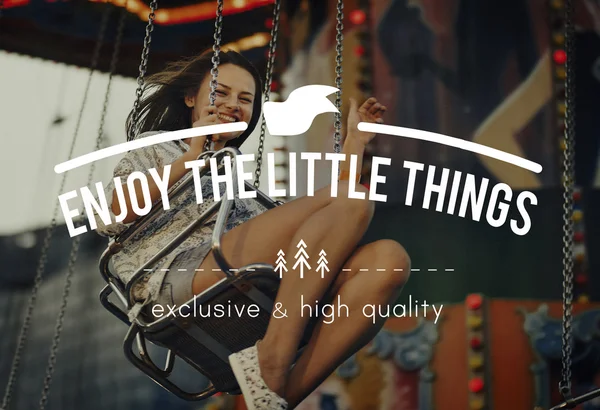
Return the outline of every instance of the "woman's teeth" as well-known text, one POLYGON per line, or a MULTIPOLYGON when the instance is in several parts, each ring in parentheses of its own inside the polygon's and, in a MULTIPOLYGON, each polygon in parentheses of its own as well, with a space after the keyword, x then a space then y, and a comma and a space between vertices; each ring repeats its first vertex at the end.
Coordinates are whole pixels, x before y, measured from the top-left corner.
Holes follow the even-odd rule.
POLYGON ((236 118, 223 114, 218 114, 218 118, 223 121, 232 122, 238 121, 236 119, 236 118))

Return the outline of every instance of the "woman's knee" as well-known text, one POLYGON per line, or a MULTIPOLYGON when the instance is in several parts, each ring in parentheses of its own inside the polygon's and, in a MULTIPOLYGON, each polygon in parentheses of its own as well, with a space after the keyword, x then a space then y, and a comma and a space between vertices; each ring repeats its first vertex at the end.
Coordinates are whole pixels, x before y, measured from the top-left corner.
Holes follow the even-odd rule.
POLYGON ((411 266, 410 257, 404 247, 396 241, 385 239, 373 243, 375 256, 378 265, 376 268, 383 270, 385 274, 381 276, 383 286, 403 287, 410 276, 411 266))
POLYGON ((358 185, 354 187, 354 191, 360 196, 365 198, 363 199, 349 197, 349 185, 348 181, 340 181, 338 187, 338 195, 335 199, 336 203, 340 205, 345 211, 353 215, 350 216, 358 219, 358 221, 370 222, 374 214, 375 208, 374 202, 369 200, 368 199, 369 192, 367 188, 362 185, 358 185))

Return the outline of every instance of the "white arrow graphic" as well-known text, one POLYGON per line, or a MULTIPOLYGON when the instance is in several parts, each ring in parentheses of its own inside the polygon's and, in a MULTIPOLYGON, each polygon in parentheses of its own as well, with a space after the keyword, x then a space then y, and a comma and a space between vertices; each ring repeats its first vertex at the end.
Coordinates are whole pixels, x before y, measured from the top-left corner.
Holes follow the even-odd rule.
POLYGON ((280 279, 283 277, 283 273, 284 269, 287 273, 288 270, 286 266, 286 262, 284 257, 285 253, 281 250, 280 250, 277 255, 279 256, 276 262, 275 272, 279 273, 280 279))
POLYGON ((299 256, 300 255, 304 256, 303 257, 308 259, 309 257, 305 250, 304 249, 300 249, 295 256, 296 260, 299 256))
POLYGON ((300 240, 297 246, 299 250, 295 256, 296 262, 293 267, 294 270, 300 265, 300 278, 304 278, 304 269, 310 269, 310 266, 307 261, 309 257, 304 248, 306 245, 304 241, 300 240))
POLYGON ((321 250, 320 254, 319 252, 320 257, 318 261, 318 265, 316 270, 317 272, 321 271, 321 278, 324 278, 325 272, 325 271, 329 272, 330 271, 328 267, 327 266, 328 261, 325 257, 327 253, 323 250, 321 250))

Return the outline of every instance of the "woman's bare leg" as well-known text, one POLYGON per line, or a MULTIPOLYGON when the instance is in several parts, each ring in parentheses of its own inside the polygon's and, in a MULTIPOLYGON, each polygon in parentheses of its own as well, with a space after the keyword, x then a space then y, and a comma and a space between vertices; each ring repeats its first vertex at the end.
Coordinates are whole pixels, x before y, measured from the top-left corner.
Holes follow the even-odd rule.
POLYGON ((297 231, 292 240, 286 253, 290 258, 298 252, 297 245, 301 239, 306 243, 311 270, 304 273, 304 277, 300 278, 300 268, 290 269, 283 276, 275 303, 281 303, 287 317, 282 319, 272 318, 265 335, 258 347, 258 355, 263 378, 269 387, 280 395, 284 396, 287 377, 306 327, 311 318, 305 304, 315 310, 318 300, 322 299, 363 236, 372 217, 372 210, 359 201, 346 199, 336 201, 312 215, 297 231), (323 278, 316 269, 320 251, 325 249, 328 269, 323 278))
MULTIPOLYGON (((320 189, 311 197, 301 197, 277 207, 244 223, 223 235, 222 242, 222 250, 228 261, 235 267, 239 267, 253 263, 266 263, 275 264, 278 250, 282 249, 286 252, 295 234, 311 215, 328 205, 337 200, 348 200, 347 196, 348 184, 340 181, 338 197, 332 197, 330 186, 320 189)), ((193 293, 198 294, 223 278, 224 274, 218 270, 219 266, 210 253, 200 267, 201 271, 196 273, 193 284, 193 293)), ((359 187, 358 190, 366 191, 363 187, 359 187)), ((364 200, 362 207, 368 206, 364 200)))
POLYGON ((406 252, 398 243, 390 240, 380 240, 358 248, 345 265, 329 293, 330 297, 319 304, 330 303, 336 316, 328 319, 326 324, 322 319, 317 325, 304 351, 290 372, 285 389, 286 397, 291 410, 316 388, 339 366, 349 357, 373 339, 385 322, 386 318, 377 317, 373 324, 373 318, 365 316, 362 309, 367 304, 384 306, 396 300, 410 273, 410 261, 406 252), (340 304, 348 306, 347 317, 345 308, 339 309, 340 304))
MULTIPOLYGON (((364 234, 373 215, 373 204, 365 200, 349 199, 344 191, 348 184, 341 184, 340 195, 336 198, 330 198, 329 187, 319 191, 317 195, 296 200, 270 211, 247 222, 224 235, 222 246, 223 252, 235 267, 257 262, 275 263, 278 250, 284 249, 289 260, 298 251, 296 246, 301 239, 307 244, 308 261, 313 266, 301 279, 299 269, 288 267, 289 271, 285 273, 275 302, 282 304, 287 311, 288 316, 285 320, 271 319, 265 336, 259 347, 259 360, 263 378, 271 389, 283 396, 287 377, 309 317, 300 315, 302 296, 308 304, 321 298, 330 286, 364 234), (322 278, 315 270, 320 250, 326 250, 330 272, 322 278)), ((200 293, 205 287, 205 275, 197 275, 194 281, 194 293, 200 293)), ((206 273, 218 267, 213 257, 209 255, 201 265, 206 273)), ((364 188, 360 187, 359 191, 366 193, 364 188)))

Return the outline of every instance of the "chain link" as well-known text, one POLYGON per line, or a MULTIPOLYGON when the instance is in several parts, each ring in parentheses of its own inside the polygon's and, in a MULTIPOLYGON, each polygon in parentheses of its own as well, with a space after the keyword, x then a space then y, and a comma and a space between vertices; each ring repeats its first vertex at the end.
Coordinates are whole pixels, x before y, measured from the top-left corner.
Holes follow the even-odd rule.
MULTIPOLYGON (((220 62, 221 42, 222 32, 223 0, 217 0, 217 6, 215 24, 213 51, 211 74, 209 101, 210 106, 215 106, 216 96, 216 91, 218 84, 218 69, 220 62)), ((208 135, 206 138, 204 146, 204 151, 209 151, 212 147, 212 136, 208 135)))
MULTIPOLYGON (((54 370, 64 322, 64 318, 66 311, 76 262, 81 240, 81 236, 74 238, 69 260, 63 291, 62 300, 57 319, 45 377, 44 384, 40 401, 40 410, 44 409, 47 403, 54 370)), ((112 80, 116 69, 127 12, 127 4, 127 0, 121 11, 113 53, 111 58, 108 82, 96 140, 95 151, 99 150, 103 141, 103 131, 109 98, 112 80)), ((91 186, 95 169, 95 162, 91 164, 86 186, 91 186)))
POLYGON ((573 24, 572 19, 573 7, 572 0, 567 0, 565 7, 566 55, 567 53, 565 86, 566 96, 565 133, 565 142, 563 172, 564 201, 563 210, 563 294, 562 349, 562 371, 559 386, 561 394, 566 401, 572 396, 571 385, 572 329, 573 271, 573 191, 574 181, 575 107, 575 57, 575 48, 573 24))
MULTIPOLYGON (((46 231, 42 246, 33 286, 28 304, 24 321, 18 338, 17 345, 10 372, 4 396, 0 407, 5 410, 8 410, 20 365, 21 357, 26 344, 34 309, 37 302, 37 296, 42 283, 47 261, 50 244, 55 229, 57 225, 57 220, 59 205, 57 201, 54 210, 50 226, 46 231)), ((92 76, 97 66, 100 54, 100 50, 103 43, 109 16, 112 8, 107 7, 103 14, 99 31, 93 55, 82 104, 78 116, 68 155, 68 159, 72 158, 77 137, 90 88, 92 76)), ((71 254, 75 256, 79 245, 77 240, 74 239, 71 254)), ((63 191, 65 186, 67 173, 62 176, 59 193, 63 191)))
POLYGON ((139 106, 143 92, 144 79, 147 69, 149 53, 150 50, 151 36, 154 29, 155 12, 158 7, 157 0, 153 0, 150 4, 150 12, 146 29, 141 59, 137 81, 138 86, 136 92, 136 99, 134 103, 132 119, 132 126, 130 129, 130 135, 128 135, 128 141, 134 140, 139 114, 139 106))
MULTIPOLYGON (((126 18, 128 14, 127 7, 129 0, 126 0, 124 5, 121 10, 117 29, 117 33, 109 70, 108 82, 105 94, 98 132, 98 137, 103 141, 104 128, 112 82, 118 60, 118 55, 120 50, 125 24, 126 18)), ((95 148, 100 150, 100 145, 95 148)), ((95 167, 95 162, 90 166, 95 167)))
MULTIPOLYGON (((271 28, 271 36, 269 46, 269 52, 267 62, 266 74, 263 92, 265 103, 269 101, 272 82, 272 75, 275 63, 275 57, 279 27, 281 2, 280 0, 275 0, 273 15, 273 24, 271 28)), ((266 121, 263 114, 261 125, 261 131, 260 133, 256 168, 255 173, 254 187, 258 190, 260 186, 260 181, 262 165, 262 161, 264 150, 264 146, 266 131, 266 121)))
POLYGON ((335 114, 334 131, 334 153, 341 153, 341 137, 342 115, 341 111, 342 103, 342 72, 343 50, 343 20, 344 16, 343 11, 344 6, 343 4, 343 0, 337 0, 337 13, 336 18, 337 22, 336 29, 336 66, 335 70, 336 76, 335 83, 338 90, 336 93, 335 105, 338 110, 335 114))

